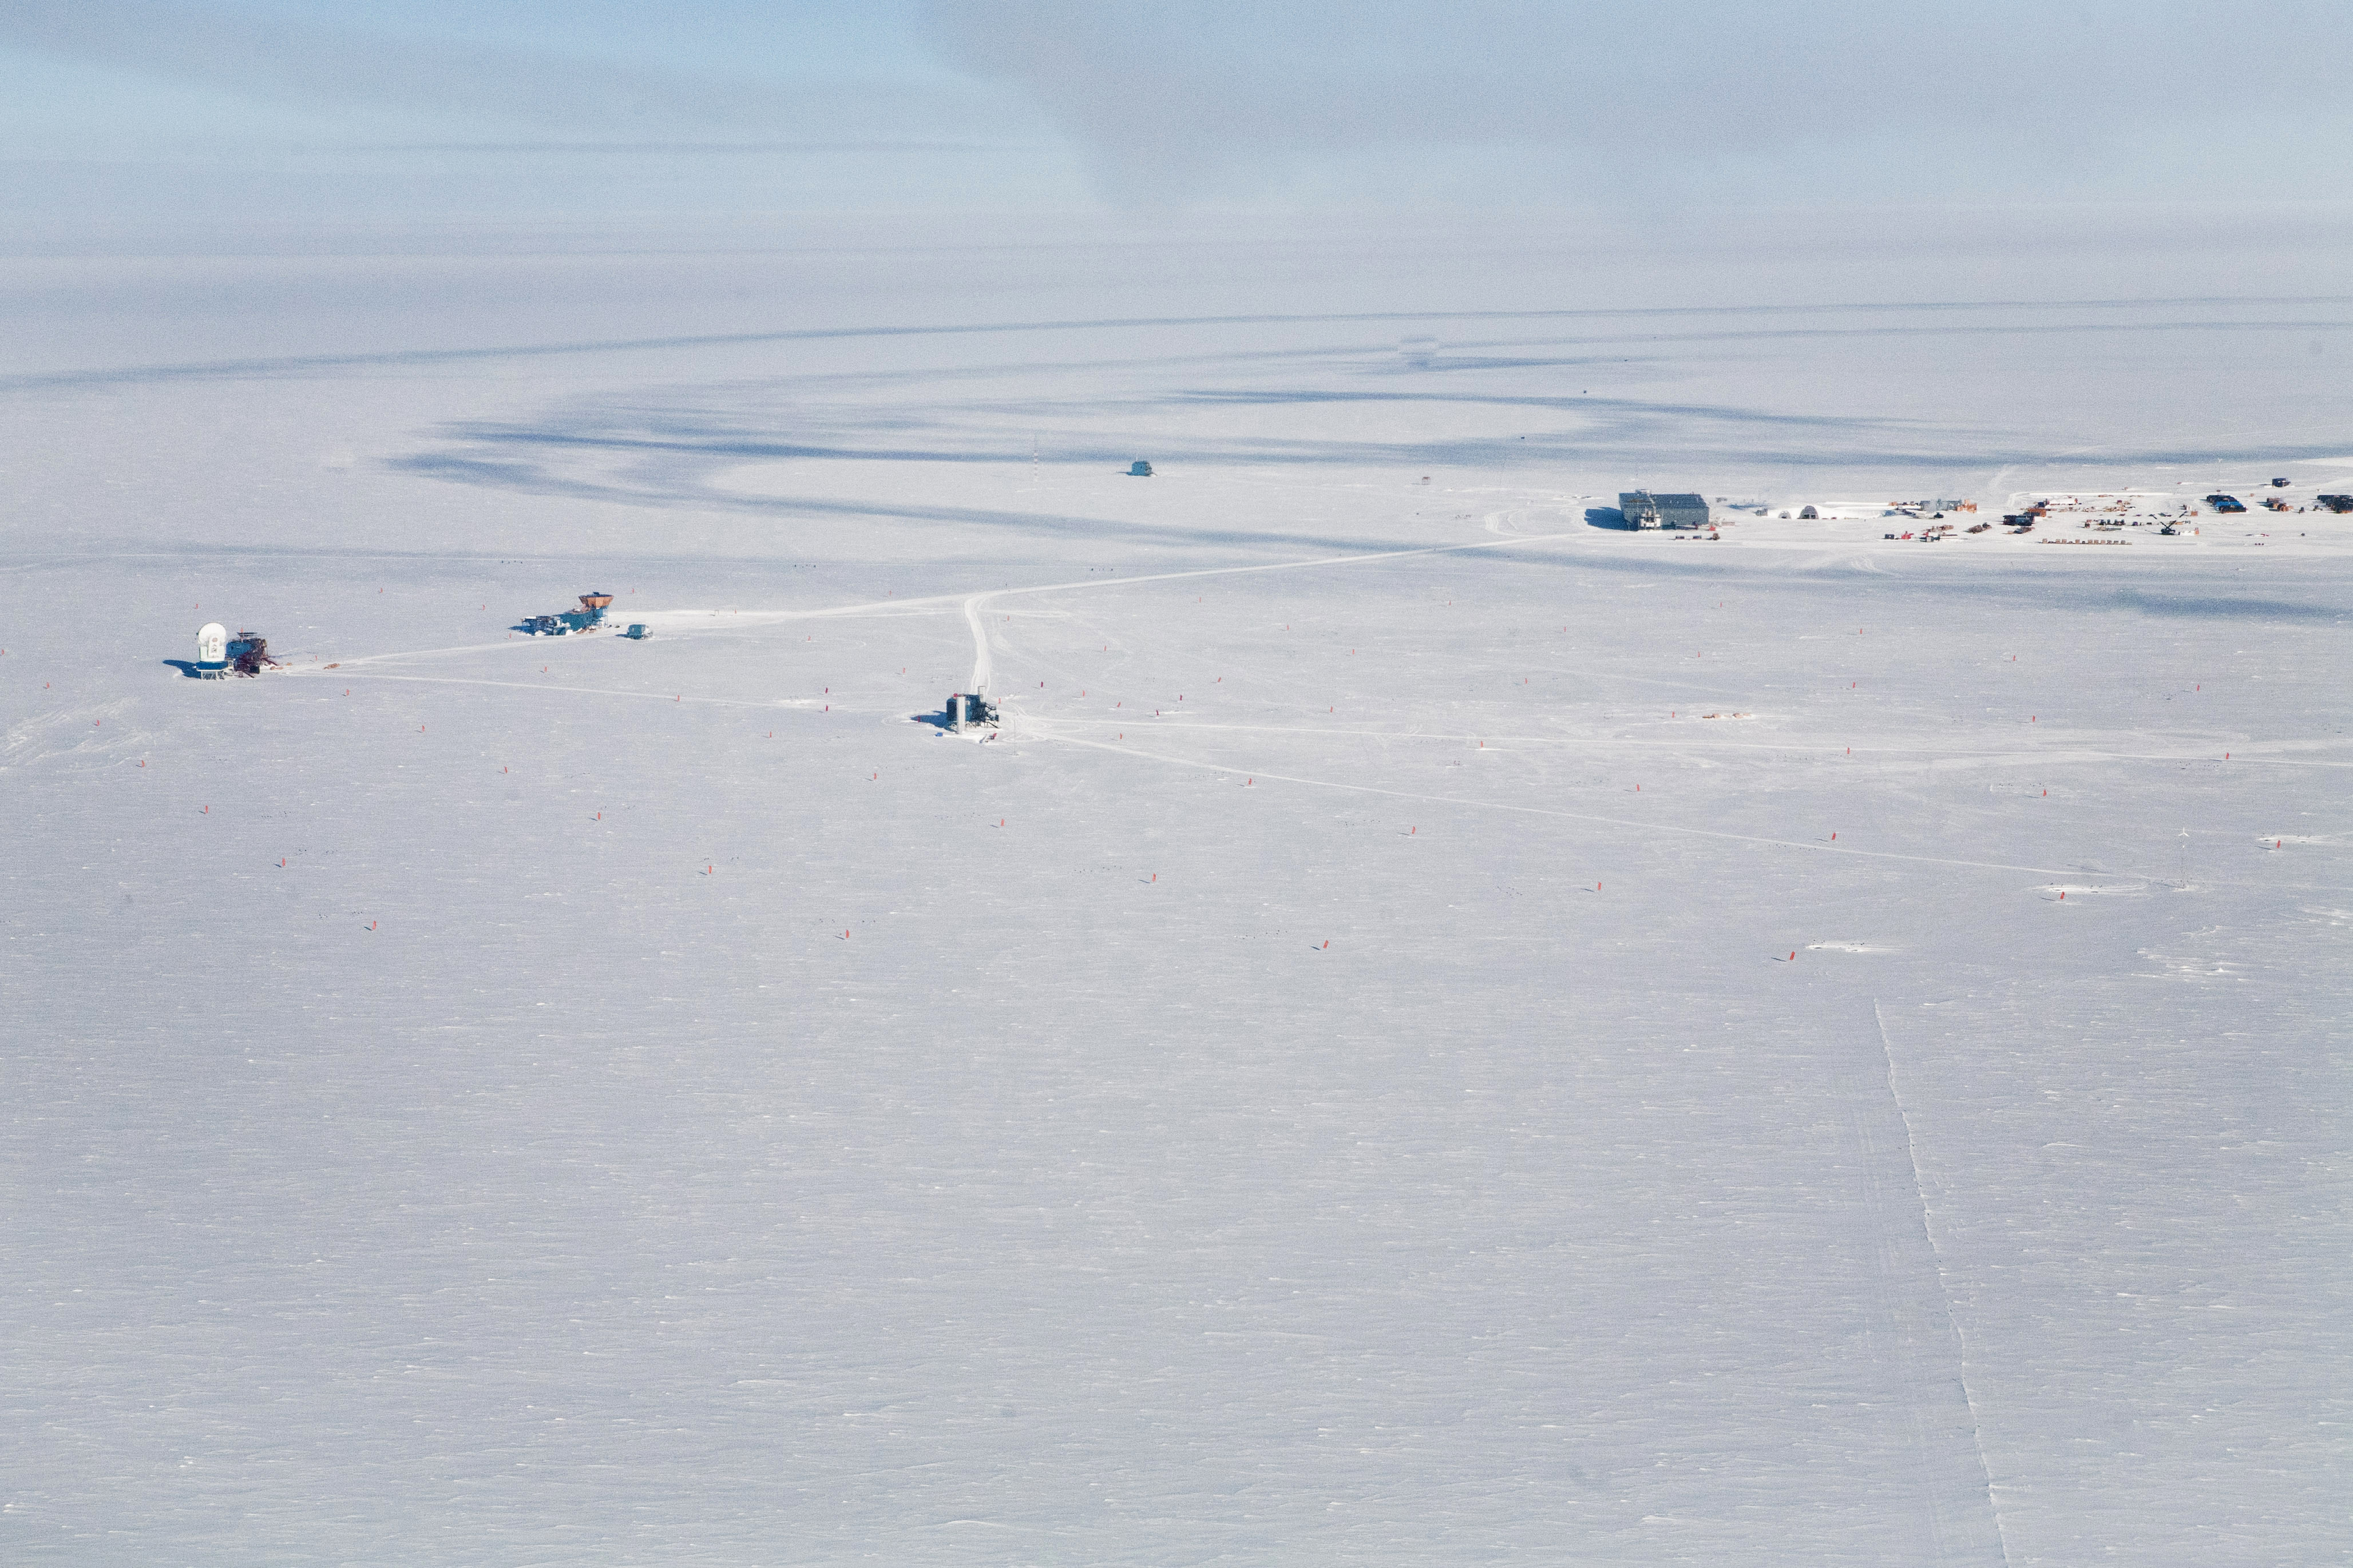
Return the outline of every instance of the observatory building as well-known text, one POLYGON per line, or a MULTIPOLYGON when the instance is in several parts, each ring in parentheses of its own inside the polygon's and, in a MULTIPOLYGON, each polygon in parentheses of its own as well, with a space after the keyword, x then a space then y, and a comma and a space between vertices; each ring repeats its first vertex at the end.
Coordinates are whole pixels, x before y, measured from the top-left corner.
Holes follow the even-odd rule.
POLYGON ((945 711, 949 730, 960 733, 972 727, 998 723, 998 713, 996 706, 978 694, 957 693, 948 696, 945 711))
POLYGON ((267 639, 259 635, 241 630, 236 637, 229 639, 226 650, 232 670, 239 676, 258 676, 264 668, 278 667, 278 661, 269 656, 267 639))
POLYGON ((280 668, 279 662, 269 655, 267 638, 244 629, 232 636, 218 623, 208 623, 196 633, 196 658, 186 668, 187 673, 198 679, 217 679, 232 675, 257 676, 266 669, 280 668))
POLYGON ((580 610, 525 617, 521 627, 535 636, 560 636, 586 631, 603 623, 614 597, 610 594, 596 593, 579 595, 580 610))
POLYGON ((198 679, 218 679, 226 677, 228 669, 227 632, 219 623, 207 623, 196 635, 196 655, 192 672, 198 679))
POLYGON ((1659 494, 1640 490, 1620 494, 1620 509, 1628 527, 1638 529, 1695 529, 1707 527, 1710 521, 1708 505, 1704 495, 1690 493, 1659 494))

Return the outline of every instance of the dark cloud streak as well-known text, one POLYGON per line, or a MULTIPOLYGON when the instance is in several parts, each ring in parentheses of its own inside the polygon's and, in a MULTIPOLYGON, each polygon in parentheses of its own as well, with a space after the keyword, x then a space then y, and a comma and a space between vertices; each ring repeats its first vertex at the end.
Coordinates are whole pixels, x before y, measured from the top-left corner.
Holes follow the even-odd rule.
POLYGON ((1532 154, 1566 186, 1600 192, 1710 167, 1739 167, 1751 185, 1781 196, 1859 165, 1885 168, 1890 185, 1934 200, 1963 187, 2199 177, 2227 189, 2237 172, 2206 166, 2271 142, 2310 163, 2313 137, 2344 145, 2348 121, 2329 94, 2273 91, 2286 62, 2342 57, 2353 39, 2353 6, 2272 0, 2223 7, 2208 0, 2000 0, 1908 6, 1859 0, 1770 6, 1718 0, 1331 0, 1314 5, 1221 0, 1176 6, 1125 0, 932 0, 929 25, 943 52, 973 72, 1018 85, 1095 154, 1109 184, 1131 192, 1189 192, 1345 157, 1440 148, 1532 154), (2194 131, 2211 123, 2221 140, 2201 153, 2194 131))
POLYGON ((13 0, 0 8, 0 47, 206 88, 246 100, 336 114, 384 109, 425 121, 647 136, 682 132, 797 132, 839 142, 851 137, 897 142, 913 135, 987 132, 1003 120, 1001 105, 985 91, 861 82, 765 80, 757 60, 704 72, 648 68, 564 51, 560 37, 543 51, 375 32, 187 0, 13 0))

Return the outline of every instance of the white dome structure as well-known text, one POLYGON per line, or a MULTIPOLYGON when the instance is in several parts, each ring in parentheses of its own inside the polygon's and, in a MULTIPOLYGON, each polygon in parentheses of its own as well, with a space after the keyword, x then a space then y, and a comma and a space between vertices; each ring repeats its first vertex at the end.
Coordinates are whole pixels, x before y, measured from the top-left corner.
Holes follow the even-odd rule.
POLYGON ((227 632, 219 623, 208 623, 198 631, 196 637, 195 674, 201 678, 218 678, 226 673, 227 632))

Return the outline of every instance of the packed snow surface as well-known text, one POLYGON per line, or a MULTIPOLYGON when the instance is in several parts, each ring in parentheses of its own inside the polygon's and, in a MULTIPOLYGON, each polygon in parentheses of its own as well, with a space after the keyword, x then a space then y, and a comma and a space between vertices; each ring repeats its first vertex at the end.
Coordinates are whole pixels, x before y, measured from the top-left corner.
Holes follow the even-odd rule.
POLYGON ((1124 277, 1118 258, 973 251, 921 266, 822 250, 773 258, 277 259, 8 272, 29 328, 8 375, 0 784, 9 826, 0 1558, 79 1563, 2255 1563, 2338 1561, 2348 1532, 2347 1059, 2353 833, 2345 679, 2353 516, 2257 511, 2093 550, 2093 516, 1923 542, 1855 497, 1973 498, 1989 522, 2024 496, 2353 491, 2341 300, 1552 308, 1409 268, 1334 299, 1278 257, 1256 283, 1124 277), (1636 486, 1720 496, 1718 537, 1625 531, 1614 497, 1636 486), (177 668, 206 620, 267 635, 281 672, 199 682, 177 668), (512 631, 597 590, 649 638, 512 631), (944 696, 984 689, 1002 727, 945 733, 944 696))

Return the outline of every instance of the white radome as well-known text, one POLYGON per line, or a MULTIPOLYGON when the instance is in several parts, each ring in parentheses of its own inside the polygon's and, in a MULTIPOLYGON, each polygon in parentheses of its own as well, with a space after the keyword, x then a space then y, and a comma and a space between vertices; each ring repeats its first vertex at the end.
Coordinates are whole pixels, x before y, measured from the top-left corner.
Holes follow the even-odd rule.
POLYGON ((200 665, 219 665, 225 663, 227 658, 226 647, 227 635, 224 626, 217 623, 208 623, 200 629, 196 637, 196 662, 200 665))

